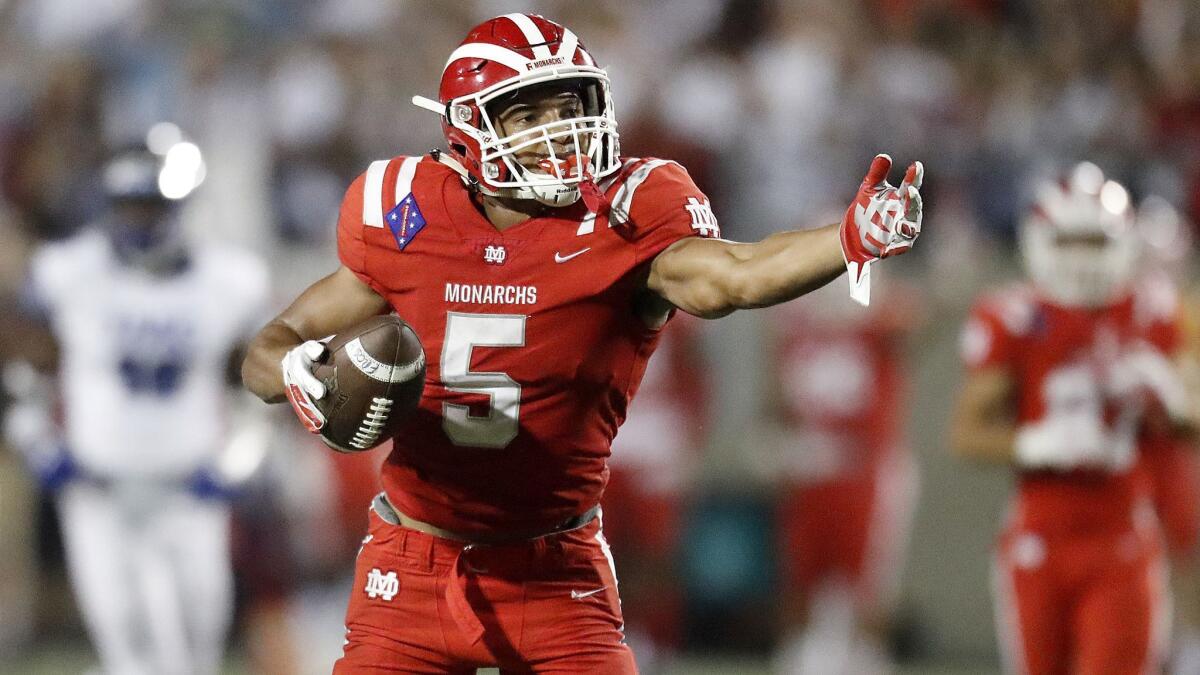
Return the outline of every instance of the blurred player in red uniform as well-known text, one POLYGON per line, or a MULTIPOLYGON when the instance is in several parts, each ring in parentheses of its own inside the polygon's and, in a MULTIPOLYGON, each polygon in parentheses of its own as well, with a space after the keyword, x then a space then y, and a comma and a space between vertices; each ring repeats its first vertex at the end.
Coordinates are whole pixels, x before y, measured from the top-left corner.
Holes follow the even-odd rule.
POLYGON ((919 316, 912 293, 891 285, 882 302, 867 310, 839 307, 828 287, 771 312, 777 390, 775 416, 785 435, 784 485, 778 509, 780 555, 784 591, 781 595, 786 633, 776 660, 776 672, 866 675, 890 670, 884 646, 917 491, 917 471, 905 439, 907 373, 904 368, 905 340, 919 316))
POLYGON ((609 480, 603 498, 605 535, 622 561, 621 591, 625 602, 626 633, 642 667, 653 670, 648 664, 666 664, 679 646, 682 629, 682 596, 676 563, 681 537, 683 502, 687 485, 701 458, 700 453, 705 439, 708 399, 700 321, 684 314, 664 328, 654 359, 648 363, 636 400, 612 445, 609 480))
POLYGON ((953 424, 953 445, 964 458, 1013 464, 1018 472, 1018 490, 996 553, 994 583, 1001 648, 1009 671, 1035 673, 1147 673, 1161 667, 1169 614, 1165 552, 1148 472, 1138 452, 1138 437, 1148 426, 1179 431, 1195 427, 1195 406, 1171 359, 1178 345, 1177 300, 1169 285, 1136 283, 1137 242, 1128 195, 1119 184, 1106 180, 1095 164, 1079 164, 1065 181, 1044 183, 1022 229, 1022 248, 1031 284, 982 298, 964 328, 962 351, 969 371, 953 424))
MULTIPOLYGON (((1169 672, 1179 675, 1200 673, 1200 546, 1200 458, 1193 438, 1180 438, 1169 429, 1147 428, 1140 439, 1140 451, 1152 479, 1155 503, 1166 537, 1170 558, 1175 628, 1171 642, 1169 672)), ((1138 208, 1137 230, 1144 249, 1146 283, 1167 286, 1174 295, 1186 278, 1192 250, 1191 237, 1187 222, 1177 210, 1161 197, 1152 196, 1145 199, 1138 208)), ((1193 300, 1178 304, 1179 340, 1175 358, 1185 379, 1196 379, 1196 356, 1200 341, 1195 320, 1193 300)))
POLYGON ((470 672, 481 666, 540 672, 627 673, 636 669, 626 644, 612 558, 601 530, 598 503, 607 478, 608 451, 664 326, 676 308, 704 318, 787 301, 850 271, 852 295, 865 300, 871 262, 909 249, 920 228, 920 164, 912 164, 898 188, 885 183, 891 159, 878 155, 840 225, 783 233, 749 245, 722 240, 708 199, 676 162, 621 156, 607 77, 570 30, 536 15, 510 14, 484 22, 451 54, 443 73, 438 102, 418 97, 413 102, 441 116, 447 151, 374 162, 346 192, 338 222, 339 269, 309 288, 254 339, 243 367, 245 384, 266 401, 290 400, 311 430, 324 423, 314 402, 329 393, 310 371, 325 349, 318 339, 393 310, 411 324, 422 341, 429 369, 420 408, 395 435, 358 563, 346 620, 346 646, 334 672, 470 672))

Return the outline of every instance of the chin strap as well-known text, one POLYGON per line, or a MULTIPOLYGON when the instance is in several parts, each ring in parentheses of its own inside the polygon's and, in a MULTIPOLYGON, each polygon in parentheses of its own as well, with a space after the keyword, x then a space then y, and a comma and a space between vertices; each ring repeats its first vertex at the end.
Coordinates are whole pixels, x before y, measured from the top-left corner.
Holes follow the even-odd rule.
POLYGON ((435 150, 430 153, 433 158, 444 165, 448 167, 460 176, 466 185, 485 195, 495 197, 501 196, 499 192, 484 185, 469 173, 463 165, 453 158, 447 153, 439 150, 435 150))
POLYGON ((578 186, 582 198, 586 206, 591 213, 598 215, 606 214, 611 207, 611 204, 606 197, 590 174, 586 174, 584 179, 578 186))

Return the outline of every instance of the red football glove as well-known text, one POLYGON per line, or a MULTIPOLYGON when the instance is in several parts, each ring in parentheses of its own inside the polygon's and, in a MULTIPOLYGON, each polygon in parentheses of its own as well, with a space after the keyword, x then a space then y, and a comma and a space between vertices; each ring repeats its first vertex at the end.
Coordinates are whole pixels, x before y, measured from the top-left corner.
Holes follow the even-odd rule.
POLYGON ((890 156, 880 153, 874 159, 854 200, 845 213, 840 230, 842 250, 849 275, 851 298, 865 306, 870 302, 870 265, 877 259, 900 254, 910 249, 921 230, 922 204, 919 191, 923 178, 923 165, 918 161, 909 166, 902 182, 898 188, 885 182, 892 163, 890 156))
POLYGON ((325 396, 326 388, 312 373, 313 368, 318 364, 326 351, 325 345, 317 341, 310 340, 299 345, 287 352, 281 362, 285 392, 298 418, 311 433, 318 433, 326 423, 325 415, 319 410, 315 402, 325 396))

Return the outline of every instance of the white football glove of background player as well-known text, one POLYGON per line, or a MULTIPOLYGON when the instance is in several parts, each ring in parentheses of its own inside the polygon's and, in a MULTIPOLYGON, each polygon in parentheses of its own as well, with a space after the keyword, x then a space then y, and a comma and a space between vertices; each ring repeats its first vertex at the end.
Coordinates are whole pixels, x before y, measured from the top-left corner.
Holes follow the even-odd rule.
POLYGON ((47 375, 40 373, 30 364, 24 361, 12 361, 3 370, 3 388, 11 400, 3 418, 3 432, 5 443, 20 455, 28 469, 45 490, 54 491, 78 477, 80 472, 69 452, 65 448, 59 427, 53 418, 54 392, 53 380, 47 375))
POLYGON ((1120 398, 1130 398, 1138 396, 1146 396, 1161 406, 1173 422, 1189 422, 1191 406, 1190 397, 1178 368, 1168 357, 1148 343, 1142 342, 1122 354, 1113 365, 1109 373, 1110 395, 1120 398))
POLYGON ((310 432, 317 433, 324 427, 326 419, 315 403, 326 395, 326 386, 312 373, 315 366, 320 363, 327 350, 322 342, 310 340, 300 344, 286 353, 281 362, 285 392, 297 416, 310 432))
POLYGON ((1069 470, 1079 468, 1120 468, 1132 454, 1132 448, 1123 448, 1119 435, 1108 432, 1102 419, 1091 411, 1081 411, 1073 414, 1056 414, 1038 423, 1022 425, 1018 428, 1015 445, 1015 460, 1020 467, 1032 469, 1069 470))

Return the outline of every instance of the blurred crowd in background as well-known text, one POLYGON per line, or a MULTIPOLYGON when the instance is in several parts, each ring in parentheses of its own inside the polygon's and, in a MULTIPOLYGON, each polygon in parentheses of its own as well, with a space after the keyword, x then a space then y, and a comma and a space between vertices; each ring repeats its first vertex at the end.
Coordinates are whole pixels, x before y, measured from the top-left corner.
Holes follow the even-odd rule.
MULTIPOLYGON (((1186 0, 678 0, 582 2, 276 0, 0 0, 0 313, 5 326, 0 358, 11 358, 21 334, 20 300, 31 250, 77 231, 104 210, 97 172, 111 149, 140 139, 155 122, 178 124, 204 152, 208 178, 184 211, 189 234, 251 249, 270 263, 275 307, 336 266, 333 227, 343 190, 371 160, 426 151, 443 142, 435 117, 409 104, 412 94, 435 95, 444 60, 468 28, 489 16, 516 10, 541 13, 572 28, 610 74, 624 153, 677 159, 711 198, 726 238, 750 241, 782 229, 836 221, 875 152, 887 151, 902 165, 919 158, 927 165, 925 230, 916 252, 879 273, 876 309, 853 317, 842 279, 795 310, 679 325, 695 347, 652 360, 687 372, 686 396, 650 395, 668 409, 664 429, 688 428, 655 475, 669 485, 621 487, 611 495, 669 493, 670 500, 635 502, 657 517, 642 535, 613 536, 627 616, 657 630, 644 641, 684 652, 731 650, 764 654, 786 638, 774 594, 786 575, 773 547, 788 536, 781 485, 817 466, 794 467, 795 457, 822 443, 780 410, 790 359, 777 336, 848 323, 876 326, 875 338, 896 362, 895 422, 887 437, 917 458, 892 512, 917 504, 912 525, 887 526, 913 535, 885 564, 898 581, 887 645, 909 659, 995 666, 984 564, 1005 488, 1004 475, 964 469, 944 457, 946 405, 956 385, 954 336, 973 294, 1013 273, 1014 234, 1037 181, 1087 158, 1128 186, 1136 202, 1155 194, 1200 222, 1200 5, 1186 0)), ((271 455, 239 504, 234 539, 240 617, 232 638, 265 672, 322 672, 340 650, 344 591, 381 453, 334 457, 278 409, 271 455), (293 658, 281 665, 254 649, 293 658), (255 622, 255 612, 284 618, 255 622)), ((0 665, 83 641, 62 566, 54 514, 10 454, 0 456, 0 665)), ((639 453, 618 435, 616 465, 637 468, 639 453)), ((1167 244, 1184 252, 1184 236, 1167 244)))

